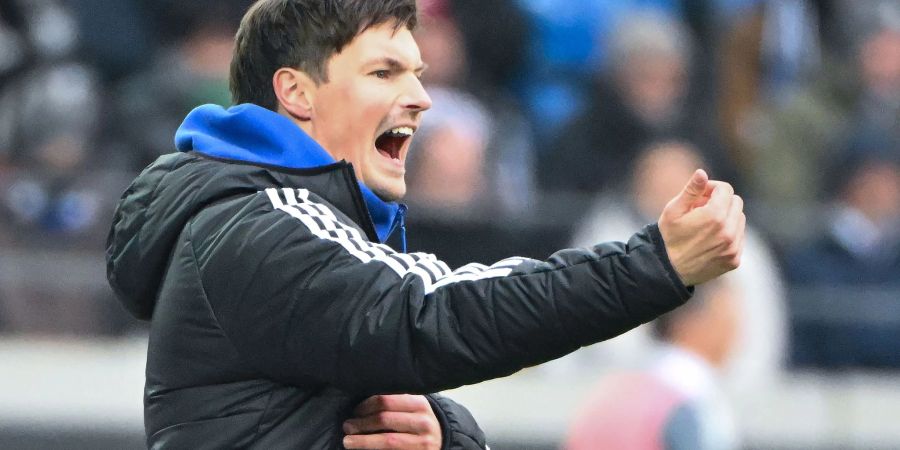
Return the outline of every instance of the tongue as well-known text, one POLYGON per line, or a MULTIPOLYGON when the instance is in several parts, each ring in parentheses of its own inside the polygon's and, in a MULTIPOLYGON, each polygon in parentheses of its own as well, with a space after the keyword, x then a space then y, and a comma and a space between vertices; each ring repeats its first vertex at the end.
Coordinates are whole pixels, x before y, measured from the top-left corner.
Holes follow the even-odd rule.
POLYGON ((379 153, 387 158, 392 158, 392 155, 390 154, 391 153, 380 148, 377 148, 379 153))
POLYGON ((399 156, 399 151, 404 139, 385 135, 381 135, 376 141, 376 147, 381 154, 388 158, 397 159, 399 156))

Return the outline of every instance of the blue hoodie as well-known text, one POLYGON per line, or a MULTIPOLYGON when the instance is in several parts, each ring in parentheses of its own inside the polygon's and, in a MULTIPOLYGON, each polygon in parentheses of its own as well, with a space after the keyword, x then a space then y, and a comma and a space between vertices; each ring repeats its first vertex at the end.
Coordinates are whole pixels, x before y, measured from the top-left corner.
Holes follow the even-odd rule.
MULTIPOLYGON (((175 144, 179 151, 194 151, 213 157, 297 169, 315 168, 335 163, 334 158, 320 145, 289 119, 275 112, 253 104, 242 104, 225 109, 217 105, 202 105, 189 113, 175 134, 175 144)), ((360 181, 359 185, 379 239, 383 244, 397 227, 401 228, 402 251, 406 251, 404 218, 407 206, 393 202, 384 202, 360 181)))

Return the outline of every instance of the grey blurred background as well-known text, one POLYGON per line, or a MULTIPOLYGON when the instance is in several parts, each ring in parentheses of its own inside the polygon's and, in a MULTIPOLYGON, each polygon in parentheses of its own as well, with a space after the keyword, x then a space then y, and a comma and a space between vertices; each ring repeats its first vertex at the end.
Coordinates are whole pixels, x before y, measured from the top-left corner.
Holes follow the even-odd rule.
MULTIPOLYGON (((726 358, 712 370, 717 397, 728 411, 730 433, 739 448, 900 448, 900 195, 900 0, 419 0, 424 20, 416 36, 429 68, 423 80, 435 103, 415 141, 409 164, 409 249, 434 253, 453 266, 516 255, 543 258, 560 248, 624 239, 644 223, 652 222, 696 166, 732 183, 745 200, 750 231, 743 266, 727 278, 736 306, 726 358)), ((250 0, 0 0, 0 448, 140 448, 143 444, 141 395, 147 326, 126 315, 105 282, 105 238, 115 202, 133 177, 158 155, 174 151, 173 133, 186 113, 202 103, 230 104, 227 77, 233 34, 250 0)), ((447 393, 470 407, 488 434, 493 449, 562 447, 595 390, 611 375, 644 371, 670 344, 646 327, 514 376, 447 393)), ((709 321, 700 334, 717 328, 709 321)))

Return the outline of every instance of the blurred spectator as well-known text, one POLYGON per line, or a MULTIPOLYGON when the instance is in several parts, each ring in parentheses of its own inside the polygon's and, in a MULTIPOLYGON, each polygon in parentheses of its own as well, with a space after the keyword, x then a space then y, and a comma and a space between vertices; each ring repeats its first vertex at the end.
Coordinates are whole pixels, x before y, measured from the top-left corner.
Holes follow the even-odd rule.
POLYGON ((811 245, 802 247, 790 260, 789 272, 792 282, 803 284, 819 283, 840 284, 879 284, 888 283, 900 285, 900 173, 897 161, 892 159, 880 159, 873 155, 855 156, 851 161, 843 161, 833 173, 840 181, 823 235, 815 239, 811 245))
POLYGON ((719 121, 733 158, 746 170, 752 162, 753 157, 746 145, 749 135, 758 131, 754 127, 754 114, 760 104, 772 104, 783 105, 804 89, 821 67, 823 50, 820 37, 828 24, 824 22, 827 8, 819 7, 831 2, 804 0, 739 0, 736 5, 721 5, 724 26, 721 32, 720 58, 721 84, 718 101, 722 112, 719 121))
MULTIPOLYGON (((785 345, 786 324, 783 285, 776 262, 764 239, 748 224, 741 266, 727 277, 740 298, 736 306, 740 309, 742 321, 731 358, 725 368, 725 379, 731 391, 738 393, 746 392, 754 388, 762 388, 773 381, 780 373, 785 345)), ((624 240, 631 232, 644 224, 656 221, 668 201, 679 192, 695 170, 704 166, 699 151, 689 143, 678 141, 662 141, 652 144, 641 152, 632 172, 629 195, 610 195, 599 198, 574 235, 573 246, 588 246, 608 240, 624 240)), ((584 349, 570 357, 569 364, 634 365, 646 355, 650 343, 649 330, 645 325, 609 342, 584 349)))
POLYGON ((152 61, 147 55, 153 55, 157 50, 161 36, 159 24, 154 15, 149 14, 145 6, 146 0, 64 0, 74 15, 79 27, 81 53, 84 59, 98 71, 105 82, 113 82, 140 70, 145 70, 152 61))
POLYGON ((195 0, 189 1, 165 0, 62 0, 69 7, 78 23, 81 37, 80 47, 83 58, 98 70, 105 82, 113 84, 136 73, 151 70, 157 61, 154 56, 182 40, 197 24, 197 17, 205 16, 226 23, 238 22, 244 11, 252 4, 254 0, 195 0))
POLYGON ((462 36, 444 1, 430 1, 423 4, 425 19, 416 37, 429 68, 423 75, 423 82, 433 101, 432 109, 425 115, 410 152, 407 200, 412 206, 447 217, 478 217, 488 210, 498 214, 521 214, 533 199, 533 169, 530 133, 526 123, 500 94, 491 95, 489 104, 483 103, 465 88, 468 71, 468 62, 462 36))
POLYGON ((566 450, 585 450, 602 448, 639 450, 664 449, 726 450, 739 448, 738 434, 727 398, 720 386, 718 372, 727 360, 739 328, 738 291, 721 279, 698 287, 693 298, 685 305, 659 318, 652 323, 655 338, 663 344, 647 368, 640 371, 615 374, 605 377, 591 395, 573 422, 565 446, 566 450))
POLYGON ((674 17, 680 13, 680 2, 675 0, 516 0, 531 21, 530 47, 531 51, 523 72, 516 83, 519 92, 539 135, 541 143, 551 144, 562 126, 584 107, 584 85, 598 69, 605 69, 608 51, 606 44, 612 35, 611 31, 618 28, 621 20, 638 11, 648 10, 674 17))
POLYGON ((866 323, 863 318, 879 315, 879 311, 867 311, 866 294, 886 288, 894 289, 894 301, 900 288, 900 177, 900 165, 897 161, 899 146, 891 148, 894 155, 879 154, 871 151, 852 156, 836 165, 831 175, 838 185, 826 222, 826 230, 811 242, 797 248, 789 256, 787 269, 790 280, 799 289, 816 290, 827 295, 829 291, 851 292, 853 296, 842 300, 852 304, 853 315, 836 321, 809 319, 801 310, 793 322, 792 354, 795 365, 825 368, 869 367, 873 368, 900 367, 900 327, 895 323, 866 323))
POLYGON ((712 175, 733 181, 734 177, 722 156, 715 130, 689 100, 688 85, 692 48, 691 37, 680 22, 657 14, 648 13, 630 17, 622 22, 611 39, 608 77, 597 81, 589 109, 561 132, 552 152, 542 152, 540 179, 543 186, 551 189, 595 193, 608 189, 621 189, 638 151, 650 141, 661 136, 679 136, 700 143, 715 168, 712 175))
POLYGON ((462 214, 486 207, 493 203, 483 195, 487 189, 485 166, 487 162, 487 147, 491 124, 487 112, 473 97, 451 90, 433 87, 428 92, 435 104, 417 135, 414 149, 410 159, 409 193, 407 200, 412 203, 443 210, 447 215, 462 214))
MULTIPOLYGON (((880 25, 864 39, 859 50, 859 61, 861 74, 862 88, 857 106, 855 121, 856 123, 855 137, 862 135, 883 135, 890 139, 900 139, 900 2, 894 2, 894 8, 888 8, 886 3, 879 10, 882 15, 880 25)), ((900 149, 896 149, 895 154, 900 153, 900 149)))
POLYGON ((114 199, 128 181, 103 170, 103 150, 97 143, 97 132, 101 125, 104 89, 97 71, 78 57, 79 31, 66 3, 52 0, 0 2, 0 260, 0 321, 6 333, 41 333, 103 334, 109 331, 107 317, 122 316, 121 307, 108 300, 108 289, 102 279, 102 264, 95 264, 89 256, 101 251, 114 199))
POLYGON ((100 115, 100 85, 95 71, 74 57, 77 40, 73 21, 67 9, 57 2, 49 0, 31 2, 5 2, 2 11, 0 33, 14 60, 0 76, 3 80, 0 90, 0 161, 5 161, 6 168, 0 181, 0 211, 8 226, 21 232, 17 237, 18 245, 32 240, 43 244, 50 237, 58 237, 69 245, 77 244, 72 240, 97 231, 104 188, 103 178, 86 173, 99 161, 96 138, 100 115))
MULTIPOLYGON (((140 4, 140 10, 152 21, 156 38, 163 51, 171 48, 187 38, 198 27, 217 23, 226 28, 232 28, 236 32, 237 26, 244 14, 256 0, 195 0, 187 2, 180 0, 126 0, 140 4)), ((81 1, 100 1, 98 0, 77 0, 81 1)))
MULTIPOLYGON (((0 50, 0 106, 0 156, 8 160, 21 158, 37 125, 29 123, 36 117, 26 117, 21 106, 31 98, 40 94, 31 92, 36 86, 35 78, 46 75, 62 66, 76 66, 83 71, 88 70, 81 65, 73 62, 72 53, 77 43, 77 34, 68 11, 55 2, 47 0, 32 2, 13 0, 0 3, 0 50)), ((84 96, 79 88, 86 83, 77 83, 74 96, 84 96)), ((59 97, 66 93, 56 91, 54 96, 59 97)), ((31 104, 40 102, 32 99, 31 104)))
POLYGON ((764 3, 762 32, 760 41, 762 62, 766 68, 762 82, 766 97, 776 102, 782 102, 790 99, 793 94, 808 81, 809 77, 819 69, 821 60, 820 23, 818 12, 810 0, 777 0, 764 3))
MULTIPOLYGON (((441 2, 457 24, 464 44, 465 57, 469 60, 467 78, 472 81, 473 90, 481 97, 498 90, 507 96, 511 91, 511 86, 521 78, 529 48, 526 36, 530 36, 532 32, 526 16, 515 0, 453 0, 441 2), (502 14, 485 14, 485 11, 502 11, 502 14)), ((420 1, 420 6, 426 6, 430 0, 420 1)))
POLYGON ((198 10, 187 5, 174 11, 183 11, 181 20, 185 25, 184 31, 174 43, 162 51, 148 69, 125 79, 117 88, 113 106, 115 122, 110 123, 107 131, 111 145, 118 149, 111 153, 122 160, 116 162, 134 172, 141 169, 162 154, 173 151, 173 135, 187 113, 199 105, 210 103, 229 106, 231 102, 228 79, 234 36, 239 20, 239 5, 228 6, 221 4, 209 11, 198 10))
POLYGON ((104 170, 104 153, 97 139, 102 117, 103 87, 97 71, 78 57, 79 32, 71 12, 64 2, 50 0, 12 1, 0 2, 0 258, 4 267, 0 281, 0 322, 8 333, 102 333, 107 331, 105 319, 111 309, 120 310, 111 302, 98 301, 109 291, 106 287, 90 279, 102 265, 92 265, 84 253, 101 249, 113 201, 127 182, 104 170))
POLYGON ((846 64, 833 65, 821 71, 821 79, 795 96, 783 107, 764 106, 743 136, 753 152, 751 176, 756 194, 769 206, 771 230, 786 239, 801 237, 806 231, 805 225, 815 214, 807 209, 823 196, 825 182, 822 169, 837 157, 837 153, 846 142, 865 136, 897 136, 900 122, 900 2, 852 2, 858 10, 869 10, 868 19, 858 21, 854 32, 858 39, 855 52, 856 63, 851 74, 842 69, 846 64))

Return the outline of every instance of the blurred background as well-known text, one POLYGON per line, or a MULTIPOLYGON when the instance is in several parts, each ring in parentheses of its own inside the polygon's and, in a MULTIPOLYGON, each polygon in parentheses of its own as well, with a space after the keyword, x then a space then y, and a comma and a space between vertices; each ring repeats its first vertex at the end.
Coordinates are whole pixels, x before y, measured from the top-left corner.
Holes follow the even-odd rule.
MULTIPOLYGON (((543 258, 560 248, 624 239, 657 216, 697 166, 733 184, 745 200, 749 227, 743 266, 704 293, 697 306, 546 365, 448 393, 471 408, 495 449, 643 448, 623 434, 603 443, 589 431, 641 425, 634 435, 655 436, 692 422, 713 448, 900 449, 900 206, 900 0, 420 0, 423 18, 417 39, 429 68, 423 80, 433 99, 408 161, 410 250, 433 252, 454 267, 467 262, 489 262, 513 255, 543 258), (636 383, 658 393, 638 402, 642 388, 620 399, 636 383), (686 411, 696 420, 670 422, 686 411), (648 419, 648 410, 672 412, 648 419)), ((173 133, 187 112, 202 103, 230 104, 227 81, 233 34, 250 0, 0 0, 0 448, 142 448, 143 440, 141 401, 147 326, 130 318, 113 297, 105 279, 105 239, 115 202, 133 177, 159 155, 174 151, 173 133)))

